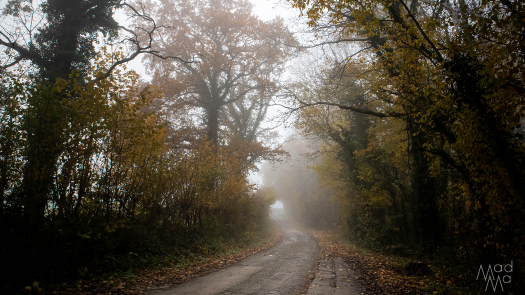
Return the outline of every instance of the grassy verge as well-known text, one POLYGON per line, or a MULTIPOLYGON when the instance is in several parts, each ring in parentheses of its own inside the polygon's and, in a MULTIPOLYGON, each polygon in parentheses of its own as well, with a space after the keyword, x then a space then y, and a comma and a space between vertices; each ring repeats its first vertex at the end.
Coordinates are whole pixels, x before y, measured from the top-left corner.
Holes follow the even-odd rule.
POLYGON ((358 278, 370 294, 484 294, 476 282, 474 277, 463 268, 459 267, 444 253, 430 262, 426 261, 419 261, 415 258, 382 253, 356 246, 334 233, 310 230, 308 231, 318 242, 323 256, 330 257, 341 257, 351 266, 355 268, 360 274, 358 278))
MULTIPOLYGON (((203 237, 193 245, 186 247, 180 247, 162 255, 138 255, 130 253, 115 259, 114 263, 123 265, 122 270, 111 272, 88 275, 83 279, 66 282, 41 284, 37 281, 16 293, 26 293, 37 292, 45 294, 106 294, 141 293, 148 290, 168 288, 192 279, 227 267, 241 260, 246 257, 271 247, 281 239, 281 235, 275 224, 272 223, 256 232, 244 232, 228 238, 215 236, 207 238, 203 237), (130 262, 134 259, 135 263, 130 262)), ((87 275, 89 270, 85 269, 87 275)))

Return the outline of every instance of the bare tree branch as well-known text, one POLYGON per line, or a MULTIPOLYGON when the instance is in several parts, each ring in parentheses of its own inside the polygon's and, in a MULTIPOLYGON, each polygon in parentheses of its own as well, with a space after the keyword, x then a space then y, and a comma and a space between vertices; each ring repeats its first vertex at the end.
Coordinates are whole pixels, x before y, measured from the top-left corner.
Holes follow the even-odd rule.
POLYGON ((19 55, 15 58, 15 62, 10 63, 6 65, 0 67, 2 69, 6 69, 16 64, 20 61, 25 60, 31 60, 36 64, 40 66, 45 67, 49 65, 49 62, 37 55, 33 53, 28 49, 11 40, 6 34, 0 31, 0 35, 2 35, 6 40, 0 39, 0 44, 6 47, 16 51, 19 55))
POLYGON ((383 113, 367 109, 363 109, 353 106, 348 106, 335 103, 327 102, 321 102, 307 103, 300 100, 298 100, 301 104, 302 105, 298 108, 302 108, 311 106, 324 105, 333 106, 337 107, 341 109, 348 110, 364 114, 366 114, 374 116, 383 118, 386 117, 396 117, 400 118, 408 116, 408 114, 406 113, 399 113, 395 112, 383 113))
POLYGON ((314 48, 325 45, 332 44, 336 44, 344 42, 366 42, 370 41, 370 38, 351 38, 349 39, 345 38, 341 38, 341 39, 330 41, 324 41, 320 43, 308 46, 302 45, 300 45, 294 46, 300 49, 305 49, 314 48))
POLYGON ((432 48, 437 57, 437 59, 441 62, 444 60, 441 54, 438 50, 435 45, 430 39, 424 31, 415 17, 411 12, 407 5, 401 0, 399 0, 407 12, 410 17, 414 22, 420 32, 423 36, 424 38, 427 42, 432 48))
MULTIPOLYGON (((94 81, 99 81, 108 78, 116 67, 120 65, 128 62, 134 59, 141 54, 149 54, 162 59, 173 59, 178 60, 183 63, 192 63, 196 60, 187 61, 175 56, 169 56, 161 55, 158 50, 153 49, 153 36, 159 28, 153 18, 147 15, 142 4, 140 4, 140 10, 125 2, 121 2, 114 8, 126 8, 132 11, 130 18, 138 17, 151 24, 151 29, 137 27, 135 31, 120 25, 119 29, 131 35, 130 37, 119 41, 118 43, 130 42, 134 50, 124 58, 118 59, 104 72, 95 77, 94 81), (143 42, 139 42, 139 32, 143 32, 147 37, 147 41, 143 42)), ((21 45, 9 37, 7 33, 0 31, 0 45, 4 46, 16 52, 16 56, 13 62, 0 66, 0 69, 4 70, 17 64, 23 60, 29 60, 39 67, 44 68, 48 68, 52 66, 52 61, 47 60, 30 49, 36 47, 31 41, 27 46, 21 45)), ((32 35, 29 37, 32 39, 32 35)))
POLYGON ((153 35, 159 27, 153 18, 147 15, 144 10, 143 4, 141 4, 141 12, 137 11, 137 9, 126 3, 121 3, 118 7, 127 7, 134 13, 129 18, 138 17, 152 24, 152 28, 148 30, 144 28, 135 28, 146 33, 148 37, 147 45, 140 45, 139 37, 137 33, 125 27, 121 26, 119 28, 131 34, 132 37, 125 39, 134 45, 135 49, 128 57, 118 60, 112 64, 106 72, 102 75, 98 75, 94 81, 97 81, 105 79, 109 77, 114 69, 119 65, 129 62, 141 54, 150 54, 163 60, 174 59, 186 64, 195 62, 193 61, 186 61, 176 56, 164 56, 160 54, 160 51, 153 49, 153 35))

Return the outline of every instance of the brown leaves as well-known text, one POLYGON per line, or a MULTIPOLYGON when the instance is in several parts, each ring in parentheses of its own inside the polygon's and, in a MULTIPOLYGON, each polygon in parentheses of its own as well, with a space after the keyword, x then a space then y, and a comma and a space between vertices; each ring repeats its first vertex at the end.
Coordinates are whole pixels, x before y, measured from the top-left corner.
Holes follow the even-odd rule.
POLYGON ((346 263, 355 270, 358 274, 355 278, 360 284, 364 286, 369 294, 426 294, 428 291, 429 279, 424 277, 408 276, 403 267, 392 265, 384 256, 377 254, 364 254, 356 249, 348 245, 342 245, 333 234, 329 234, 319 231, 312 231, 310 232, 318 242, 321 249, 321 258, 339 257, 344 259, 346 263))

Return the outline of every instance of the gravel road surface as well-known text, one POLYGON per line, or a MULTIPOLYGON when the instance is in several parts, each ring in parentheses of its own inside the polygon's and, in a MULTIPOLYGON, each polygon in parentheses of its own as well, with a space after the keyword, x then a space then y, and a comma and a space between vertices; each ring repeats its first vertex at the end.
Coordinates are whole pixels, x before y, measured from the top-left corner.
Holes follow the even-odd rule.
POLYGON ((148 294, 176 295, 182 294, 201 295, 224 294, 255 294, 259 295, 282 294, 300 294, 309 283, 311 272, 317 263, 318 247, 314 239, 306 233, 296 230, 282 221, 277 221, 283 233, 282 242, 272 248, 249 257, 231 267, 193 280, 168 290, 156 291, 148 294))

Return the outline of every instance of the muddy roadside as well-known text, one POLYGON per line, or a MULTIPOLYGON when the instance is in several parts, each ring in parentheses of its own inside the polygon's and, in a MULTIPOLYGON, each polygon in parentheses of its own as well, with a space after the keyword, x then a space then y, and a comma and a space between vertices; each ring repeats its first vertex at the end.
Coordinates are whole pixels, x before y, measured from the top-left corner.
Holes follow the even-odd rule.
POLYGON ((377 254, 364 254, 351 246, 341 244, 335 236, 327 232, 308 230, 309 234, 315 238, 319 245, 321 252, 315 274, 312 278, 308 291, 303 293, 307 295, 328 294, 346 294, 350 295, 359 294, 379 295, 388 294, 441 294, 436 288, 437 281, 434 274, 426 263, 418 262, 412 262, 402 265, 393 262, 383 255, 377 254), (338 290, 345 290, 344 293, 338 290))

